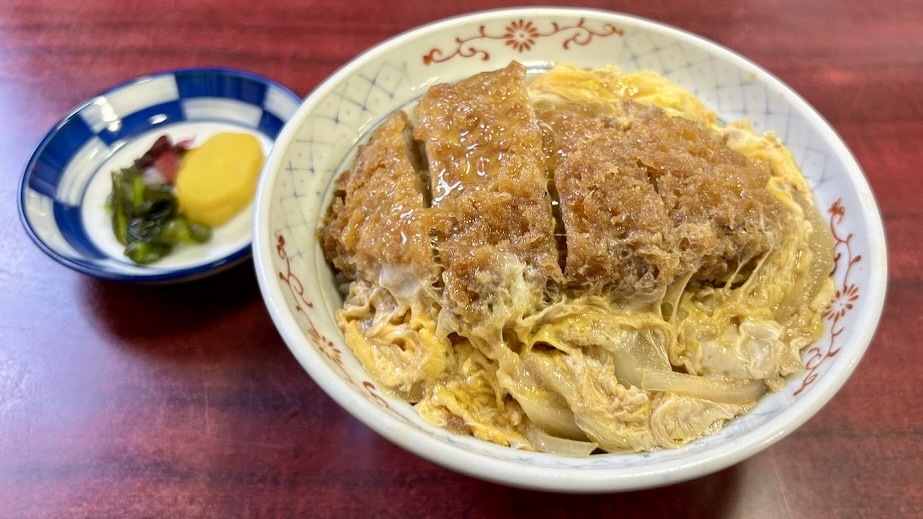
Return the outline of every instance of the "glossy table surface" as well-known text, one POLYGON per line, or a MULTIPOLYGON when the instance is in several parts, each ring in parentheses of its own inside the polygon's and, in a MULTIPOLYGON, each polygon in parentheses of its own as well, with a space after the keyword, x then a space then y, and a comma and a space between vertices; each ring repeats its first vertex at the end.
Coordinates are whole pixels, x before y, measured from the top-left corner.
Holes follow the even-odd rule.
POLYGON ((331 401, 301 369, 275 330, 261 299, 251 262, 213 278, 175 286, 139 286, 92 279, 65 268, 44 255, 27 237, 16 210, 17 186, 23 166, 47 130, 73 107, 112 85, 151 72, 187 66, 230 66, 268 76, 304 96, 347 60, 384 39, 421 24, 470 11, 510 5, 480 0, 441 2, 414 0, 320 2, 313 0, 158 2, 87 0, 0 0, 0 433, 0 517, 578 517, 655 516, 793 518, 826 517, 918 517, 923 511, 923 365, 919 353, 923 294, 923 95, 923 1, 899 0, 588 1, 580 4, 652 18, 699 34, 735 50, 769 70, 805 97, 839 132, 864 168, 881 208, 888 235, 890 282, 885 309, 876 337, 852 378, 824 409, 799 430, 749 460, 715 474, 669 487, 629 493, 577 496, 514 489, 458 475, 402 451, 366 428, 331 401))

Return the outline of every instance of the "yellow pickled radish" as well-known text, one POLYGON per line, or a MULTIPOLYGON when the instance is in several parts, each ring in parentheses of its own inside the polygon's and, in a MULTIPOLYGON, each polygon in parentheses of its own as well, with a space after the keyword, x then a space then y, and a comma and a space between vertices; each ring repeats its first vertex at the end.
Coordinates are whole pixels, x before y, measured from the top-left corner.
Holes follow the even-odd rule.
POLYGON ((249 205, 253 199, 264 158, 259 140, 252 134, 225 132, 216 134, 186 153, 177 174, 175 185, 180 210, 192 221, 213 226, 223 224, 249 205))

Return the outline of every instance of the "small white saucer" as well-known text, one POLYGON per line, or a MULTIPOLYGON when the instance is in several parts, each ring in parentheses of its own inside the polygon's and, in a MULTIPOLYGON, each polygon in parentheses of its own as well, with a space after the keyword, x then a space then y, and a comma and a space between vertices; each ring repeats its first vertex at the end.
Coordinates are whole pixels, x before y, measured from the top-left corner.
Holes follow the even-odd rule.
POLYGON ((301 99, 282 85, 250 73, 228 69, 198 68, 171 71, 142 77, 117 86, 82 104, 54 126, 39 145, 25 168, 20 184, 19 211, 27 231, 38 246, 61 264, 88 275, 106 279, 141 282, 171 283, 196 279, 219 272, 250 258, 252 237, 252 205, 227 223, 214 228, 211 240, 204 244, 179 245, 170 255, 149 265, 137 265, 123 254, 124 247, 116 240, 105 204, 111 188, 110 172, 130 165, 148 149, 160 135, 166 134, 175 142, 191 139, 193 147, 220 131, 250 132, 259 138, 267 156, 277 135, 301 103, 301 99))

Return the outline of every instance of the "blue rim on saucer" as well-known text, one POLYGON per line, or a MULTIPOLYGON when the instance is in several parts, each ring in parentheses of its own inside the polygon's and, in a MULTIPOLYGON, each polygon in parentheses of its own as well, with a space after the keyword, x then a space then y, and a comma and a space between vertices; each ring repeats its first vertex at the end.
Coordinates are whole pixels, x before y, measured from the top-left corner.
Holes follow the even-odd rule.
POLYGON ((225 229, 215 229, 213 242, 191 246, 176 258, 166 258, 150 265, 136 265, 123 255, 107 223, 104 202, 110 170, 126 166, 142 154, 159 135, 171 133, 175 140, 198 137, 219 131, 246 131, 259 137, 267 154, 279 132, 301 103, 301 98, 280 84, 251 73, 223 68, 190 68, 157 73, 122 83, 82 104, 56 124, 41 142, 25 167, 19 186, 19 214, 28 234, 38 247, 58 262, 72 269, 98 278, 126 281, 166 283, 197 279, 237 265, 250 257, 252 236, 249 210, 225 229))

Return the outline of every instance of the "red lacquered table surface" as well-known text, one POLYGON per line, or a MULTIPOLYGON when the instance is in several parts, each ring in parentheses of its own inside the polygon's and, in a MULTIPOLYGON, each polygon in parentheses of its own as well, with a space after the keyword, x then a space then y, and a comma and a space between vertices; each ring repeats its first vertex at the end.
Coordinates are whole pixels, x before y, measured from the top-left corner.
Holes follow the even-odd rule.
POLYGON ((918 333, 923 329, 923 230, 923 1, 852 0, 587 2, 580 4, 639 15, 686 29, 730 47, 768 69, 805 97, 840 133, 865 169, 882 210, 889 242, 890 289, 878 333, 856 373, 830 404, 799 430, 753 458, 715 474, 669 487, 622 494, 572 496, 513 489, 454 474, 397 448, 346 414, 306 376, 275 330, 260 297, 251 263, 207 280, 168 287, 140 286, 95 280, 59 266, 29 240, 16 212, 17 185, 23 166, 47 130, 71 108, 112 85, 151 72, 186 66, 228 66, 266 75, 304 96, 348 59, 386 38, 434 19, 502 5, 484 0, 448 3, 417 0, 322 2, 311 0, 160 2, 89 0, 0 0, 0 333, 0 517, 294 517, 624 517, 655 516, 794 518, 825 517, 920 517, 923 512, 923 357, 918 333))

